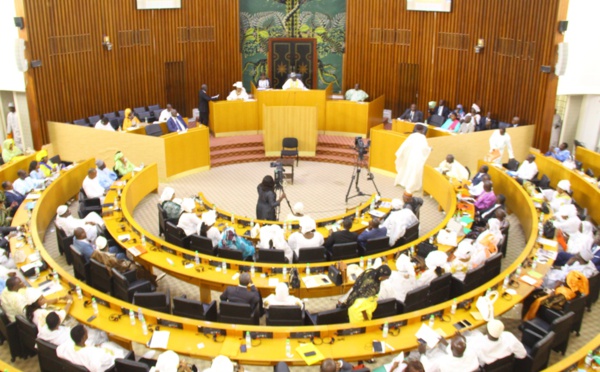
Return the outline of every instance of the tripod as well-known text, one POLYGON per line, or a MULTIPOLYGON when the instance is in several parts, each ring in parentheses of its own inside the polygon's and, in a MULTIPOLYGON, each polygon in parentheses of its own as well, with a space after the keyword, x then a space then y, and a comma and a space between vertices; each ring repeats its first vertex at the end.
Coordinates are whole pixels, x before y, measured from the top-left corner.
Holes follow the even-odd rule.
MULTIPOLYGON (((275 176, 275 191, 276 197, 278 191, 282 193, 282 194, 286 194, 285 193, 283 185, 282 172, 277 173, 276 169, 275 176)), ((279 204, 275 209, 275 214, 276 220, 279 220, 279 218, 281 208, 279 204)), ((283 199, 285 199, 288 206, 291 212, 293 210, 291 205, 287 197, 287 196, 283 199)))
POLYGON ((349 199, 359 196, 364 196, 369 195, 362 192, 359 187, 359 183, 361 168, 364 167, 367 171, 367 180, 372 181, 378 196, 380 194, 376 184, 374 180, 374 176, 369 170, 364 160, 364 153, 359 152, 356 156, 356 162, 348 189, 346 194, 345 201, 347 203, 349 199), (349 197, 353 182, 355 183, 355 187, 357 194, 350 196, 349 197))

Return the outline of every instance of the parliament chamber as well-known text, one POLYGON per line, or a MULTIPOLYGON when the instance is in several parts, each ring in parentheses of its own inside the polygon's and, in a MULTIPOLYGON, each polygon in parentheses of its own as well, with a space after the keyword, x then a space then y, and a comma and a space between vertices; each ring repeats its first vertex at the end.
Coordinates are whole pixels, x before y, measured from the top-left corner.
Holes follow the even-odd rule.
MULTIPOLYGON (((326 190, 304 197, 293 190, 319 185, 304 168, 327 164, 329 172, 350 174, 354 166, 359 170, 355 188, 361 197, 317 213, 316 231, 327 237, 347 219, 352 220, 351 232, 362 233, 376 217, 390 215, 392 199, 402 198, 404 188, 393 185, 396 174, 396 152, 415 130, 416 124, 396 119, 414 101, 425 114, 428 102, 444 97, 453 102, 475 102, 495 109, 496 120, 507 122, 517 112, 527 124, 508 128, 515 159, 521 161, 533 153, 540 175, 546 175, 553 190, 561 180, 569 180, 573 200, 592 222, 600 223, 599 154, 580 146, 574 150, 579 169, 570 169, 544 154, 548 148, 557 77, 533 73, 534 63, 550 60, 559 35, 554 23, 566 14, 565 0, 551 0, 541 22, 534 15, 541 5, 509 0, 512 21, 497 16, 485 27, 468 23, 462 31, 460 19, 484 10, 480 0, 466 0, 437 20, 432 13, 407 12, 403 1, 347 0, 346 49, 339 81, 327 81, 324 67, 314 66, 319 84, 304 90, 257 89, 257 78, 249 82, 238 29, 242 14, 237 0, 212 0, 203 6, 185 0, 179 10, 140 14, 133 4, 122 6, 112 2, 87 8, 74 0, 44 7, 33 0, 16 0, 17 12, 33 23, 23 31, 35 46, 30 53, 56 62, 28 73, 32 82, 28 95, 34 146, 70 165, 57 172, 52 182, 21 204, 10 223, 26 230, 10 238, 10 248, 19 268, 42 259, 49 267, 25 279, 31 287, 53 287, 48 299, 73 294, 69 315, 81 324, 107 332, 109 339, 129 351, 172 350, 182 357, 205 364, 221 354, 252 371, 267 371, 280 361, 298 371, 316 370, 323 357, 355 363, 376 360, 364 367, 375 369, 399 354, 417 350, 423 325, 428 325, 440 337, 451 340, 461 323, 461 333, 487 328, 476 304, 496 290, 498 295, 490 310, 519 338, 520 308, 540 286, 553 266, 558 239, 543 239, 545 225, 557 212, 542 211, 543 206, 505 168, 485 161, 490 151, 490 129, 459 135, 429 124, 425 136, 432 151, 423 168, 422 196, 433 221, 420 221, 395 244, 361 247, 348 257, 332 257, 324 248, 315 256, 284 261, 260 257, 261 249, 250 259, 225 254, 178 230, 175 223, 156 217, 158 196, 167 187, 175 186, 178 197, 192 198, 197 216, 214 210, 219 231, 231 229, 254 245, 259 241, 254 226, 273 224, 282 227, 285 239, 301 229, 297 220, 285 221, 282 201, 280 221, 257 220, 251 207, 238 207, 230 200, 256 199, 256 189, 241 190, 242 178, 253 177, 254 184, 273 172, 268 163, 279 160, 284 137, 299 138, 298 161, 291 161, 293 180, 285 183, 286 193, 310 206, 311 198, 334 199, 326 190), (358 276, 349 267, 362 269, 379 260, 396 271, 396 258, 405 253, 424 271, 424 259, 416 251, 429 244, 453 257, 462 237, 475 229, 476 208, 467 202, 468 184, 449 178, 434 168, 451 153, 474 176, 483 165, 488 167, 495 195, 504 195, 513 235, 504 252, 497 252, 460 282, 447 273, 440 296, 432 282, 403 301, 381 300, 371 319, 351 324, 346 309, 336 307, 337 300, 353 288, 358 276), (137 291, 135 273, 120 274, 95 261, 84 262, 54 224, 58 207, 67 204, 72 211, 82 205, 82 183, 98 159, 112 169, 117 151, 139 166, 113 183, 94 210, 102 217, 109 243, 122 249, 135 264, 154 275, 167 274, 151 290, 137 291), (300 284, 288 292, 303 301, 299 319, 276 320, 228 309, 218 297, 229 287, 237 287, 241 274, 248 272, 262 299, 274 293, 278 283, 288 283, 294 271, 300 284), (102 50, 82 55, 82 62, 69 60, 79 52, 68 44, 68 35, 86 32, 88 26, 66 23, 54 31, 41 31, 43 23, 70 19, 51 11, 70 7, 81 12, 91 25, 110 25, 116 47, 113 58, 102 50), (106 131, 93 128, 93 119, 78 124, 77 120, 125 106, 141 107, 158 133, 151 136, 145 123, 130 131, 106 131), (168 124, 158 121, 160 106, 148 103, 171 102, 185 118, 186 130, 169 134, 168 124), (260 172, 244 173, 237 167, 208 191, 194 184, 197 180, 246 163, 261 163, 260 172), (372 96, 365 102, 345 101, 341 93, 359 81, 372 96), (232 83, 241 79, 252 97, 244 101, 225 101, 232 83), (95 12, 132 18, 138 30, 124 30, 117 20, 92 21, 95 12), (207 83, 209 95, 222 95, 197 116, 198 89, 207 83), (483 55, 473 54, 471 45, 477 32, 497 44, 483 55), (456 245, 443 244, 436 240, 458 222, 463 230, 456 245), (521 89, 519 100, 497 92, 493 86, 504 83, 507 89, 521 89), (138 303, 147 291, 149 297, 167 302, 152 309, 138 303), (171 295, 171 283, 184 283, 189 298, 171 295), (524 65, 515 63, 518 54, 504 40, 519 40, 524 65), (507 36, 493 27, 529 25, 507 36), (369 140, 365 157, 358 155, 354 140, 369 140), (376 189, 366 195, 358 190, 358 182, 372 182, 376 189), (50 50, 34 44, 45 38, 53 38, 50 50), (175 307, 194 304, 195 317, 175 307), (72 74, 63 84, 51 72, 72 74), (320 358, 311 360, 304 352, 315 349, 320 358), (93 76, 113 83, 90 84, 93 76), (204 15, 198 22, 189 15, 195 11, 204 15), (379 198, 376 183, 387 183, 379 198), (374 343, 382 342, 383 350, 374 351, 374 343), (155 37, 158 55, 150 52, 155 37), (412 48, 422 41, 430 48, 412 48), (540 261, 540 251, 552 258, 540 261), (168 338, 159 347, 158 335, 168 338), (208 125, 199 123, 206 112, 208 125), (384 119, 384 109, 394 114, 384 119)), ((547 347, 545 364, 536 358, 538 344, 527 345, 526 370, 567 371, 586 367, 588 352, 600 348, 595 322, 597 307, 589 294, 586 314, 578 311, 582 337, 567 334, 562 356, 547 347)), ((0 346, 0 370, 44 370, 46 355, 25 359, 32 335, 21 334, 21 344, 0 346)), ((37 158, 34 151, 0 166, 0 180, 12 181, 37 158)), ((505 11, 496 2, 485 11, 505 11)), ((268 66, 274 78, 278 66, 268 66)))

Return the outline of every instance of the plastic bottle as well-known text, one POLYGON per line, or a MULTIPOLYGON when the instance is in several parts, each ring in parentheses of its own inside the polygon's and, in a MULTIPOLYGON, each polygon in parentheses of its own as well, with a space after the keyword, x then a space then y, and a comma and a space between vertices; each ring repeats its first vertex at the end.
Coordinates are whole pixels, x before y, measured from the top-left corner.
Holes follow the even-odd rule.
POLYGON ((286 344, 285 349, 286 357, 290 358, 294 356, 293 355, 291 349, 291 345, 289 337, 287 340, 286 338, 286 344))
POLYGON ((287 231, 287 225, 285 221, 283 224, 282 230, 285 232, 287 231))
POLYGON ((456 297, 453 301, 450 312, 453 316, 456 312, 457 308, 457 302, 456 297))
POLYGON ((142 311, 140 307, 138 307, 137 312, 138 316, 138 320, 141 322, 144 318, 142 311))
POLYGON ((287 267, 284 266, 282 270, 283 279, 285 280, 287 277, 287 267))
POLYGON ((359 265, 362 270, 364 267, 364 258, 361 256, 360 258, 359 265))
POLYGON ((40 270, 38 266, 36 266, 34 270, 35 275, 34 276, 35 279, 39 278, 40 272, 40 270))
POLYGON ((431 244, 435 243, 434 242, 434 239, 433 234, 431 237, 430 235, 429 242, 431 244))
POLYGON ((60 285, 60 279, 59 275, 55 270, 53 273, 53 280, 55 284, 60 285))
POLYGON ((509 286, 510 282, 510 275, 507 275, 504 280, 503 283, 503 287, 505 291, 509 286))
POLYGON ((532 265, 531 267, 534 271, 537 267, 537 259, 535 256, 532 261, 532 265))
POLYGON ((92 306, 93 312, 96 316, 99 312, 98 307, 95 297, 92 297, 92 306))
POLYGON ((382 334, 382 338, 387 338, 389 330, 389 327, 388 322, 385 322, 383 326, 382 334))
POLYGON ((222 264, 222 271, 223 273, 227 273, 227 265, 225 261, 223 261, 222 264))
POLYGON ((143 235, 141 235, 141 244, 144 248, 146 245, 146 237, 143 235))
POLYGON ((136 324, 135 315, 133 311, 133 310, 130 309, 129 312, 130 323, 133 327, 136 324))
POLYGON ((81 300, 83 298, 82 291, 79 285, 78 286, 77 284, 76 289, 77 298, 81 300))
POLYGON ((410 247, 410 251, 409 252, 412 257, 413 255, 414 257, 415 253, 414 245, 410 247))
POLYGON ((592 365, 593 359, 594 357, 593 352, 591 349, 586 356, 584 360, 585 366, 587 367, 591 367, 592 365))
POLYGON ((251 219, 250 223, 250 227, 253 228, 255 224, 254 219, 251 219))
POLYGON ((249 350, 252 346, 251 339, 251 335, 249 331, 247 331, 246 334, 245 341, 247 350, 248 348, 249 350))
POLYGON ((200 263, 200 261, 198 251, 195 251, 195 265, 199 265, 200 263))
POLYGON ((373 199, 370 204, 370 211, 373 211, 375 208, 375 200, 373 199))
POLYGON ((372 264, 372 260, 370 257, 367 261, 367 269, 371 268, 372 264))
POLYGON ((522 271, 522 267, 520 266, 518 266, 516 270, 517 277, 518 276, 520 276, 522 271))
POLYGON ((431 316, 430 314, 429 323, 429 327, 431 327, 431 329, 434 325, 435 320, 435 316, 432 314, 431 316))
POLYGON ((142 316, 141 323, 142 325, 142 329, 143 335, 147 335, 148 333, 148 328, 145 320, 142 316))
POLYGON ((355 218, 358 219, 359 219, 360 215, 359 210, 360 209, 356 208, 355 213, 355 218))
POLYGON ((255 266, 252 264, 250 271, 251 273, 251 277, 255 277, 255 266))
POLYGON ((235 216, 232 212, 231 219, 231 223, 234 224, 235 222, 235 216))
POLYGON ((310 276, 311 272, 310 271, 310 265, 308 262, 306 265, 306 275, 309 276, 310 276))

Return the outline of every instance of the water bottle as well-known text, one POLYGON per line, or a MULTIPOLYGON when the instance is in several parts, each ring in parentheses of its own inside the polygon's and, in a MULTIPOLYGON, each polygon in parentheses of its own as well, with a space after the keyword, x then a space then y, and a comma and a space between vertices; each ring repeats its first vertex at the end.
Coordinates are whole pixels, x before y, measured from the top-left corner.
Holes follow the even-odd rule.
POLYGON ((76 292, 77 298, 81 300, 83 298, 82 291, 79 285, 77 285, 76 288, 76 292))
POLYGON ((253 263, 251 266, 250 273, 251 271, 251 277, 255 277, 255 267, 253 263))
POLYGON ((148 333, 148 328, 145 320, 142 316, 141 323, 142 325, 142 329, 143 335, 147 335, 148 333))
POLYGON ((121 197, 122 189, 120 188, 116 189, 118 190, 118 197, 120 198, 121 197))
POLYGON ((359 210, 360 209, 356 208, 355 213, 355 218, 358 219, 359 219, 360 215, 359 210))
POLYGON ((200 261, 198 251, 195 251, 195 265, 199 265, 200 263, 200 261))
POLYGON ((517 277, 518 276, 520 276, 522 271, 522 267, 520 266, 518 266, 516 270, 517 277))
POLYGON ((34 277, 35 279, 39 278, 40 272, 40 270, 38 266, 36 266, 34 270, 34 274, 35 272, 34 277))
POLYGON ((383 326, 382 337, 383 338, 387 338, 389 330, 389 327, 388 322, 385 322, 383 326))
POLYGON ((227 273, 227 265, 225 261, 223 262, 222 263, 222 271, 223 273, 227 273))
POLYGON ((372 260, 370 257, 367 261, 367 269, 371 268, 372 264, 372 260))
POLYGON ((129 312, 130 323, 133 327, 136 324, 135 315, 133 311, 133 310, 130 309, 129 312))
POLYGON ((453 301, 450 312, 453 316, 456 312, 457 308, 457 302, 456 297, 453 301))
POLYGON ((414 245, 410 247, 410 251, 409 251, 411 256, 414 256, 415 254, 415 252, 414 245))
POLYGON ((116 211, 120 210, 119 209, 119 203, 118 199, 115 199, 113 203, 113 209, 116 211))
POLYGON ((505 290, 509 287, 510 281, 510 275, 507 275, 504 280, 503 283, 503 289, 505 290))
POLYGON ((364 267, 364 258, 361 256, 360 258, 359 265, 362 270, 364 267))
POLYGON ((289 337, 287 340, 286 338, 286 344, 285 349, 286 357, 290 358, 294 356, 293 355, 291 349, 291 345, 289 337))
POLYGON ((247 331, 246 334, 245 341, 247 350, 248 348, 249 350, 252 346, 251 340, 251 336, 249 331, 247 331))
POLYGON ((432 314, 429 319, 429 326, 431 329, 434 325, 435 320, 435 316, 432 314))
POLYGON ((92 297, 92 306, 93 312, 96 316, 99 312, 98 307, 95 297, 92 297))
POLYGON ((311 272, 310 274, 310 265, 308 262, 306 265, 306 275, 309 276, 310 276, 311 272))
POLYGON ((535 256, 532 261, 532 265, 531 266, 532 270, 535 270, 537 266, 537 259, 535 256))
POLYGON ((140 307, 138 307, 137 312, 138 316, 138 320, 141 322, 144 318, 142 311, 140 307))
POLYGON ((254 221, 254 219, 251 219, 250 223, 250 227, 253 228, 255 224, 254 221))
POLYGON ((587 367, 591 367, 594 355, 593 357, 593 352, 591 349, 586 356, 584 360, 585 366, 587 367))
POLYGON ((53 273, 53 279, 55 284, 60 285, 60 279, 59 275, 55 270, 53 273))
POLYGON ((373 199, 370 204, 370 211, 373 211, 375 208, 375 200, 373 199))
POLYGON ((232 212, 231 219, 232 226, 235 222, 235 216, 232 212))
POLYGON ((283 224, 283 228, 282 228, 285 233, 287 230, 287 225, 285 221, 283 224))
POLYGON ((146 237, 143 235, 141 235, 141 244, 144 248, 146 245, 146 237))
POLYGON ((283 279, 286 280, 287 278, 287 267, 284 266, 282 270, 283 279))
POLYGON ((434 242, 434 236, 432 236, 434 235, 430 236, 429 241, 430 244, 433 244, 434 242))

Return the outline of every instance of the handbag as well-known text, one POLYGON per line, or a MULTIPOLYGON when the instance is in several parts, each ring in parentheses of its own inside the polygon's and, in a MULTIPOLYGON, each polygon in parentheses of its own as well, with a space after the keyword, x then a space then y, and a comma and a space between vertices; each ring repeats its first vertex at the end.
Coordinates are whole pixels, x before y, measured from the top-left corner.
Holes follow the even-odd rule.
POLYGON ((482 296, 477 299, 476 306, 483 319, 487 322, 494 319, 494 304, 499 296, 498 291, 492 291, 482 296))
POLYGON ((297 268, 292 268, 290 272, 289 286, 294 289, 296 289, 300 288, 300 283, 299 274, 297 268))
POLYGON ((547 221, 543 226, 543 236, 547 239, 554 239, 555 235, 556 229, 552 221, 547 221))
POLYGON ((429 253, 438 249, 437 248, 436 246, 426 241, 423 241, 417 245, 417 254, 419 257, 426 258, 429 253))
POLYGON ((341 270, 335 265, 330 265, 328 269, 327 275, 330 280, 337 286, 341 285, 343 281, 341 270))

